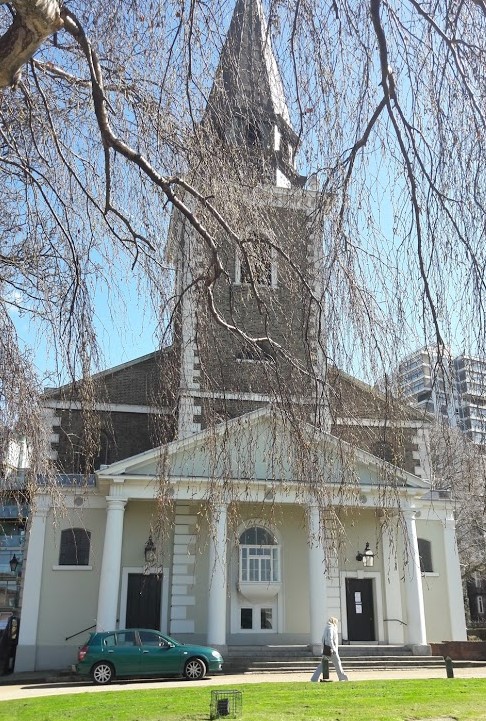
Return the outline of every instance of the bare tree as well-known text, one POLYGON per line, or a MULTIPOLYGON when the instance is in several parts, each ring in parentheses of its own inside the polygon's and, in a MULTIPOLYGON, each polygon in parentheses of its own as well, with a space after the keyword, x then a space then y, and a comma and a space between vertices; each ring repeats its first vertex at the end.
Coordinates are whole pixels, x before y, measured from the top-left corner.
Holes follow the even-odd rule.
POLYGON ((462 566, 463 577, 466 581, 472 579, 476 573, 483 577, 486 570, 486 510, 485 483, 486 459, 481 449, 470 441, 461 431, 436 423, 431 433, 431 459, 434 470, 435 482, 437 486, 450 491, 454 502, 456 521, 458 549, 462 566))
MULTIPOLYGON (((11 315, 12 304, 45 325, 60 363, 74 377, 88 378, 97 367, 97 340, 93 324, 93 289, 109 280, 111 266, 125 264, 129 275, 150 286, 149 301, 160 311, 164 327, 181 297, 173 297, 172 272, 165 259, 164 246, 169 216, 174 208, 188 221, 199 239, 206 261, 196 282, 214 321, 245 343, 290 356, 269 325, 257 337, 217 303, 216 287, 225 278, 228 241, 238 247, 244 261, 258 256, 257 239, 247 237, 248 216, 242 212, 241 191, 247 200, 262 182, 237 147, 217 143, 215 127, 204 122, 211 86, 234 2, 186 0, 63 4, 57 0, 16 0, 0 5, 0 88, 0 168, 2 184, 0 301, 9 337, 22 357, 11 315)), ((292 123, 299 142, 300 169, 320 191, 323 231, 321 270, 324 294, 315 297, 307 286, 308 302, 318 306, 324 318, 319 340, 325 358, 351 372, 374 378, 419 337, 442 344, 450 342, 453 327, 456 342, 484 351, 484 217, 485 67, 486 7, 482 1, 429 3, 370 0, 360 3, 337 0, 272 0, 267 4, 268 30, 282 75, 292 123)), ((277 238, 274 248, 294 279, 307 284, 277 238)), ((256 201, 251 209, 254 225, 265 224, 256 201)), ((3 390, 2 404, 9 402, 11 391, 3 390)), ((264 304, 252 276, 257 303, 264 304)), ((10 375, 1 379, 6 390, 10 375)))

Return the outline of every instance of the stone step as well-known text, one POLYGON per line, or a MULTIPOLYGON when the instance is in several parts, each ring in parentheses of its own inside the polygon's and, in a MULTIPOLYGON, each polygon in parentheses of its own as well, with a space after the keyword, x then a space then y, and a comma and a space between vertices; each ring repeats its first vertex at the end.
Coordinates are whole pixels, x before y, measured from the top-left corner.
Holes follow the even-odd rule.
MULTIPOLYGON (((428 657, 419 659, 418 657, 382 658, 357 658, 350 657, 342 659, 344 667, 353 669, 364 668, 368 669, 383 668, 433 668, 439 666, 444 666, 444 660, 440 657, 428 657)), ((241 661, 231 660, 225 663, 225 669, 238 667, 246 672, 275 672, 298 671, 302 672, 311 671, 316 667, 320 660, 319 658, 304 660, 250 660, 246 663, 241 661)))
MULTIPOLYGON (((320 661, 320 657, 311 655, 309 648, 301 649, 299 653, 290 654, 280 649, 275 654, 275 649, 266 647, 264 653, 255 649, 250 656, 248 650, 240 647, 237 654, 230 654, 230 648, 225 656, 224 669, 226 673, 247 673, 251 674, 280 673, 312 673, 320 661)), ((440 656, 416 656, 410 654, 410 650, 405 647, 388 647, 385 654, 378 655, 377 650, 384 647, 350 647, 345 647, 347 653, 341 653, 344 668, 351 670, 383 670, 425 668, 445 668, 444 658, 440 656), (373 652, 368 655, 364 655, 364 650, 373 652), (351 655, 353 651, 358 651, 358 655, 351 655)), ((486 662, 460 661, 454 661, 454 667, 486 666, 486 662)), ((345 649, 340 648, 340 652, 345 649)))
MULTIPOLYGON (((299 645, 294 646, 284 645, 280 646, 274 645, 268 646, 229 646, 225 655, 229 658, 243 657, 264 658, 270 657, 283 658, 309 658, 314 657, 309 646, 299 645)), ((393 656, 410 655, 410 648, 406 646, 386 645, 363 645, 343 645, 339 647, 339 652, 342 657, 351 656, 393 656)))
MULTIPOLYGON (((267 646, 230 646, 225 654, 224 669, 226 673, 248 673, 252 674, 279 673, 313 673, 321 657, 313 655, 309 647, 300 645, 269 645, 267 646)), ((418 656, 410 654, 410 648, 406 646, 350 645, 339 647, 344 668, 351 670, 383 670, 445 667, 444 658, 440 656, 418 656)), ((486 666, 486 662, 454 661, 454 667, 486 666)))

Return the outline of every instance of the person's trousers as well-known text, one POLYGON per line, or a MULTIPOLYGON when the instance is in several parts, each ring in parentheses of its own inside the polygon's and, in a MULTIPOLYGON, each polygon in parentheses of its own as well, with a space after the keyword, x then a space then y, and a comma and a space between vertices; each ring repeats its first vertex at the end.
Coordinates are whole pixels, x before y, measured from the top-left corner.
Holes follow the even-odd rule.
MULTIPOLYGON (((330 659, 333 664, 337 674, 339 681, 347 681, 348 679, 347 675, 344 672, 339 655, 340 654, 334 653, 330 657, 330 659)), ((310 680, 313 682, 318 682, 322 673, 322 662, 320 662, 316 668, 310 680)))

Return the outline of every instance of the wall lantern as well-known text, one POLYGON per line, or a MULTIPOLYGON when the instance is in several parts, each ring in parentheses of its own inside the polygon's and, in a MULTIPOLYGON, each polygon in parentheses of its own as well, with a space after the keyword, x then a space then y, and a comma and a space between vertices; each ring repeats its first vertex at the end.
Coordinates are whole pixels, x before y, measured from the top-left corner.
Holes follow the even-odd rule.
POLYGON ((16 557, 15 552, 13 556, 9 561, 10 569, 12 573, 15 573, 17 569, 20 564, 20 560, 16 557))
POLYGON ((364 567, 373 567, 374 563, 374 554, 371 550, 368 542, 366 542, 365 548, 364 552, 358 552, 357 557, 356 555, 356 560, 363 563, 364 567))
POLYGON ((156 548, 151 535, 149 533, 149 537, 145 545, 144 550, 145 562, 150 565, 154 563, 156 559, 156 548))

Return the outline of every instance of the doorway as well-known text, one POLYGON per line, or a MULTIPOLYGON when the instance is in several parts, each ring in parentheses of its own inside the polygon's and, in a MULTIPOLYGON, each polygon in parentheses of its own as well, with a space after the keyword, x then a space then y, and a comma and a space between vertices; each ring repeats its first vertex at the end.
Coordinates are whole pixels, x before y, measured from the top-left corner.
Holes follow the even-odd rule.
POLYGON ((126 605, 126 628, 142 628, 160 630, 161 608, 162 574, 128 573, 126 605))
POLYGON ((375 628, 373 588, 373 579, 368 579, 346 578, 346 597, 347 619, 347 633, 349 642, 358 641, 376 641, 375 628))

